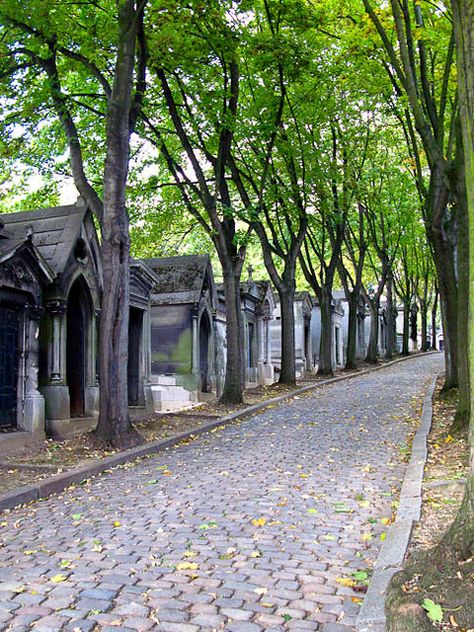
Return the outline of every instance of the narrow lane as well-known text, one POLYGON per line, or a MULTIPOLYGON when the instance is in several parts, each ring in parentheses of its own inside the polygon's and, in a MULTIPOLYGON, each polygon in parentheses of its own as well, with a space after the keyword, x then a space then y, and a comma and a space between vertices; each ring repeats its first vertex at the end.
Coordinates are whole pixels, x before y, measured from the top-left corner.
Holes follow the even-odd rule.
POLYGON ((353 631, 366 576, 379 551, 405 470, 406 436, 427 384, 442 367, 442 355, 432 355, 404 362, 362 377, 325 386, 238 424, 212 432, 195 441, 147 459, 121 467, 61 495, 0 515, 0 630, 73 631, 162 630, 169 632, 225 631, 240 632, 300 630, 353 631))

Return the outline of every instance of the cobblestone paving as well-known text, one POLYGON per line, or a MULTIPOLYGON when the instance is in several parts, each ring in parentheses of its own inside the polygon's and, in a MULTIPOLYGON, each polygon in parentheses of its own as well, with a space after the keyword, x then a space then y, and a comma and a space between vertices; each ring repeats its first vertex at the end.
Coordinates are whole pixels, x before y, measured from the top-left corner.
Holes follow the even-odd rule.
POLYGON ((424 388, 442 364, 440 355, 415 359, 365 376, 327 386, 262 413, 245 422, 209 433, 196 441, 114 471, 58 496, 0 515, 0 630, 71 631, 147 631, 185 632, 220 630, 243 632, 299 630, 352 631, 362 595, 340 581, 368 568, 377 556, 386 527, 381 520, 389 516, 405 467, 399 458, 409 426, 406 421, 420 401, 424 388))

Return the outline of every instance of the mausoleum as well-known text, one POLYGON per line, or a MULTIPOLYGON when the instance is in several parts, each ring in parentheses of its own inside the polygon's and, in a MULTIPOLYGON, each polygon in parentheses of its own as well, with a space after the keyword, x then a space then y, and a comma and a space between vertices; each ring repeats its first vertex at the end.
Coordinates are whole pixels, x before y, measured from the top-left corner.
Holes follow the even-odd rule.
POLYGON ((148 259, 143 261, 153 272, 156 280, 151 299, 151 378, 155 412, 174 410, 215 396, 216 383, 215 372, 216 356, 215 333, 215 318, 216 292, 209 255, 191 255, 162 258, 148 259))

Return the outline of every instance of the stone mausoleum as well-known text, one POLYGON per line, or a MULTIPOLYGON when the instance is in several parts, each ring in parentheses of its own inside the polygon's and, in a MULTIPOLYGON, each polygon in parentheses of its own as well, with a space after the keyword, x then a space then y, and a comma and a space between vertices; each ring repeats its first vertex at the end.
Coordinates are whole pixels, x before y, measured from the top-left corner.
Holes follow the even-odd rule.
POLYGON ((154 408, 156 412, 176 410, 210 398, 215 397, 216 383, 215 307, 216 303, 216 291, 209 255, 191 255, 164 258, 148 259, 143 262, 153 271, 156 280, 151 299, 151 373, 154 408))
MULTIPOLYGON (((0 242, 0 360, 1 389, 0 394, 1 424, 3 429, 22 430, 29 434, 21 438, 25 444, 30 437, 41 435, 68 436, 96 427, 99 408, 98 336, 102 288, 100 248, 92 214, 80 198, 76 204, 27 212, 3 214, 0 242)), ((129 383, 134 417, 151 411, 151 389, 148 347, 150 289, 155 282, 152 272, 143 265, 133 263, 131 267, 131 301, 130 326, 132 345, 129 372, 129 383)))

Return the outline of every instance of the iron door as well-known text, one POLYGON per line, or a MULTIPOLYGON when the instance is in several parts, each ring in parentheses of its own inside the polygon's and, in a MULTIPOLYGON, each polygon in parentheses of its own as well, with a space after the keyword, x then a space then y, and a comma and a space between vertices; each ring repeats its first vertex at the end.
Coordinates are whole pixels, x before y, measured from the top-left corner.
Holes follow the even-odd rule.
POLYGON ((17 425, 17 406, 18 350, 19 326, 19 310, 12 307, 0 306, 0 427, 11 427, 17 425))

